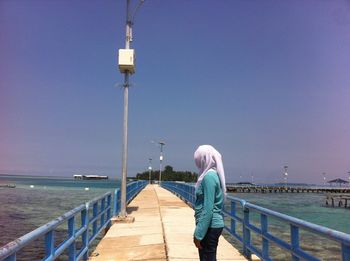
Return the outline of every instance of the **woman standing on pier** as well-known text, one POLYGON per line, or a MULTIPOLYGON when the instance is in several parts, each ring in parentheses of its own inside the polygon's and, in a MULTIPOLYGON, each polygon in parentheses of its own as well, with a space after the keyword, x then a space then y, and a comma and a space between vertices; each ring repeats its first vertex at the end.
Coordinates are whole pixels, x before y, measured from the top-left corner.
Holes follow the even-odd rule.
POLYGON ((196 227, 194 233, 194 243, 199 251, 200 261, 216 261, 216 256, 218 241, 224 227, 224 223, 221 211, 223 207, 226 191, 224 170, 221 155, 215 148, 209 145, 203 145, 198 147, 194 154, 195 163, 199 170, 199 177, 195 187, 196 187, 195 213, 196 227))

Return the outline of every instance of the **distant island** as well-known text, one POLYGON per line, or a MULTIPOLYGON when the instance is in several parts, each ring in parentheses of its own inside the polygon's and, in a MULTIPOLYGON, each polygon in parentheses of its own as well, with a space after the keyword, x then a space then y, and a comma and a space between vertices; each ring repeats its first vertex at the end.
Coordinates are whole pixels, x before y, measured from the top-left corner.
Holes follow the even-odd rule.
POLYGON ((73 175, 73 178, 76 179, 89 180, 93 180, 108 179, 108 176, 98 175, 73 175))
MULTIPOLYGON (((175 181, 192 182, 196 182, 197 180, 198 174, 193 172, 187 171, 175 171, 172 166, 168 165, 167 164, 161 174, 162 178, 161 176, 162 181, 175 181)), ((149 180, 149 171, 145 171, 141 173, 137 173, 136 178, 136 179, 141 180, 149 180)), ((155 180, 158 181, 159 179, 159 170, 154 170, 156 171, 151 171, 151 180, 155 180)))

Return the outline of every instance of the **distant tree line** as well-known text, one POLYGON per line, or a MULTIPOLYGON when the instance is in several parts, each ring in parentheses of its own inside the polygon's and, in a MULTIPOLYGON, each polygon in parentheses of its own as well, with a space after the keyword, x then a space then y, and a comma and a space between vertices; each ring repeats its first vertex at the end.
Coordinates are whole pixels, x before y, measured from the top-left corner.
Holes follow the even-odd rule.
MULTIPOLYGON (((174 171, 173 167, 167 164, 161 174, 162 176, 162 181, 177 181, 192 182, 196 182, 198 177, 198 174, 188 171, 174 171)), ((136 179, 143 180, 149 180, 149 171, 145 171, 141 173, 137 173, 136 178, 136 179)), ((152 169, 151 174, 151 180, 155 180, 158 181, 159 179, 159 170, 155 170, 154 172, 152 169)))

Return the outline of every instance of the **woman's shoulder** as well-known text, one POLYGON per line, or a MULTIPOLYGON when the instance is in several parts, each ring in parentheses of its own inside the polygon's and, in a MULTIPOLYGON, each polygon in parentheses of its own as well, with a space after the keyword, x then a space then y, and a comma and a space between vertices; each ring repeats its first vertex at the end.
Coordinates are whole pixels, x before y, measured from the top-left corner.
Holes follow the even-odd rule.
POLYGON ((216 171, 214 170, 209 170, 205 176, 204 176, 203 180, 207 181, 211 182, 209 181, 214 181, 214 182, 218 180, 218 176, 216 171))

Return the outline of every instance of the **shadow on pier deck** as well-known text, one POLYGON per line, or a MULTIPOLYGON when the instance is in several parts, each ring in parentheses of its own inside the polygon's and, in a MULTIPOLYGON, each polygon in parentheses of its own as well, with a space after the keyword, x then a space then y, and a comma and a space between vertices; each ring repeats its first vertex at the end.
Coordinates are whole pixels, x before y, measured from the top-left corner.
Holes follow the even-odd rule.
MULTIPOLYGON (((194 211, 180 199, 168 191, 156 185, 149 185, 128 205, 128 213, 136 219, 133 223, 114 223, 89 259, 90 261, 139 260, 168 260, 177 261, 184 260, 189 261, 194 260, 198 260, 198 254, 197 250, 193 244, 194 218, 194 211)), ((222 237, 219 242, 218 253, 218 260, 248 260, 243 256, 237 250, 222 237)))

